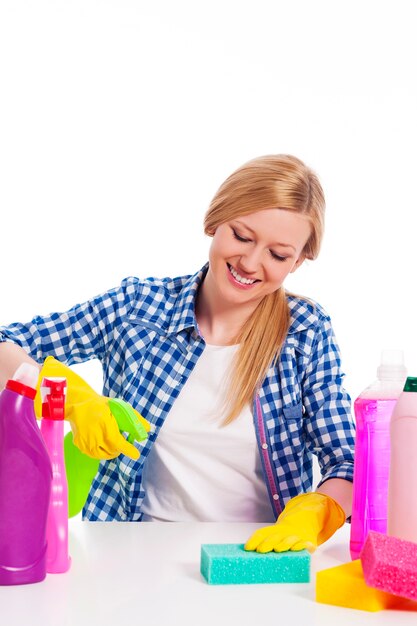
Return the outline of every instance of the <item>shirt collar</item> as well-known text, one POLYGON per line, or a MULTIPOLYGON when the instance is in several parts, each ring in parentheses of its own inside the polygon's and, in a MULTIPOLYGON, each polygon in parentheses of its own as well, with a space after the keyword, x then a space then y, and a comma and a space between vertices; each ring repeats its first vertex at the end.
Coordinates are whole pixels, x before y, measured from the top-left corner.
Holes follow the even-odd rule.
MULTIPOLYGON (((195 313, 195 305, 197 293, 204 279, 208 269, 209 264, 207 262, 199 271, 187 278, 178 296, 168 327, 168 334, 175 334, 187 329, 195 330, 200 335, 195 313)), ((305 330, 317 322, 318 317, 315 311, 315 303, 308 299, 304 299, 293 295, 288 295, 288 301, 290 312, 290 322, 288 334, 294 334, 305 330)))
POLYGON ((318 316, 316 310, 316 303, 315 303, 307 298, 304 298, 288 294, 288 303, 290 311, 290 322, 288 334, 294 334, 303 331, 316 324, 318 320, 318 316))
POLYGON ((176 334, 186 329, 190 329, 195 330, 200 335, 195 314, 195 305, 197 293, 203 281, 208 269, 208 262, 197 273, 187 278, 181 290, 178 295, 176 303, 168 327, 168 333, 176 334))

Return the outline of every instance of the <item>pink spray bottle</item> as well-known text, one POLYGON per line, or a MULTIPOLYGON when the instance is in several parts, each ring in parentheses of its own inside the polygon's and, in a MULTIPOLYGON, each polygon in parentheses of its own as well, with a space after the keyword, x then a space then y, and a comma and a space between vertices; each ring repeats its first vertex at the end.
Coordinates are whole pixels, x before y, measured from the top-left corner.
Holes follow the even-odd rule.
POLYGON ((46 530, 52 478, 51 463, 35 417, 34 402, 39 371, 36 366, 23 362, 0 395, 0 585, 14 585, 34 583, 44 580, 46 574, 46 530))
POLYGON ((388 514, 388 485, 390 462, 390 423, 393 410, 402 391, 407 374, 401 350, 383 350, 381 357, 381 363, 377 371, 377 379, 360 393, 354 404, 356 423, 352 512, 350 532, 350 551, 352 559, 358 559, 367 535, 370 530, 386 534, 388 514))
POLYGON ((52 466, 52 487, 48 514, 47 533, 47 539, 48 543, 46 568, 48 573, 63 573, 68 571, 71 562, 68 551, 68 488, 64 457, 64 427, 66 378, 44 378, 41 384, 42 410, 41 432, 47 448, 52 466))

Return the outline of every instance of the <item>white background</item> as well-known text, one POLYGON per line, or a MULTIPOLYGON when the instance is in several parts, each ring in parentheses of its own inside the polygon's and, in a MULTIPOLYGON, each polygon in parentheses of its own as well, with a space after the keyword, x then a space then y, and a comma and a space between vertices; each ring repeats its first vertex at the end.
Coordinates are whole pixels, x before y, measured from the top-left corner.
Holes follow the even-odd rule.
MULTIPOLYGON (((119 283, 125 275, 160 276, 193 273, 206 261, 209 241, 202 233, 203 214, 219 185, 233 170, 252 157, 270 153, 293 153, 314 168, 321 179, 327 198, 327 226, 320 259, 305 265, 287 280, 287 288, 318 300, 330 312, 342 352, 347 388, 354 398, 375 376, 382 347, 403 348, 410 375, 417 375, 415 292, 417 94, 416 81, 417 44, 413 1, 231 0, 66 0, 0 0, 0 266, 1 276, 0 323, 29 320, 33 315, 66 309, 119 283)), ((90 383, 101 389, 100 366, 96 363, 80 366, 90 383)))

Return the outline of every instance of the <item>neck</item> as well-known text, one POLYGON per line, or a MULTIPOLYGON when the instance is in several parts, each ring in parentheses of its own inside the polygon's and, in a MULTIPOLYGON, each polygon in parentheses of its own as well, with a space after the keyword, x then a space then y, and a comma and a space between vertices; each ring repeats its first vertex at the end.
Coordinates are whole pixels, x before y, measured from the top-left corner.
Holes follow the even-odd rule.
POLYGON ((196 316, 199 328, 206 342, 210 344, 219 345, 231 345, 237 342, 237 337, 243 326, 256 307, 256 303, 250 303, 239 305, 231 303, 225 303, 217 292, 216 287, 208 273, 199 290, 196 301, 196 316))

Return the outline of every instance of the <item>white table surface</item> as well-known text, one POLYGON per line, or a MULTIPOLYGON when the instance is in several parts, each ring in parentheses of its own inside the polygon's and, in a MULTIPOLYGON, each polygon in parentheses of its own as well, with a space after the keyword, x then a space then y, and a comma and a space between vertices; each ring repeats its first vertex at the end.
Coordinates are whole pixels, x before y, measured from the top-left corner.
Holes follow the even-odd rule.
POLYGON ((299 584, 208 585, 200 573, 200 549, 202 543, 243 543, 259 525, 247 523, 89 523, 74 517, 70 522, 70 545, 72 564, 69 573, 49 575, 43 582, 24 586, 0 587, 0 626, 89 626, 100 625, 187 626, 247 626, 303 624, 322 626, 344 626, 376 624, 417 624, 417 612, 383 611, 372 613, 315 603, 315 572, 349 561, 349 525, 341 529, 312 555, 311 582, 299 584))

